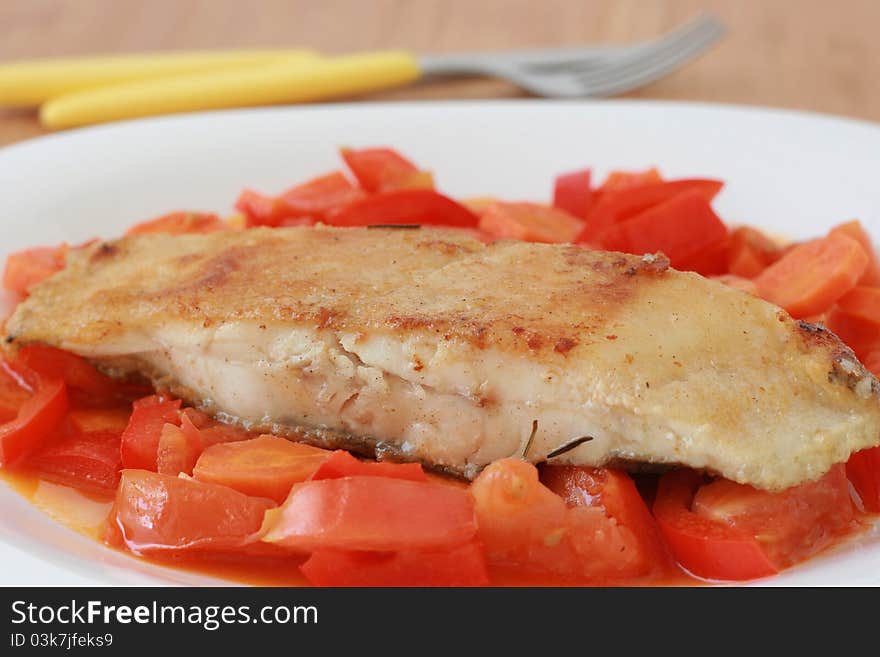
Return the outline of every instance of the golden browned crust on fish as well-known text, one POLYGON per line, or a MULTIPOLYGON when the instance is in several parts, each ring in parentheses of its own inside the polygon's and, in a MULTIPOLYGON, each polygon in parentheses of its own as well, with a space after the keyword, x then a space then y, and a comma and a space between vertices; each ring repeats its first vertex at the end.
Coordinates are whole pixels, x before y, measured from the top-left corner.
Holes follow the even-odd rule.
POLYGON ((523 454, 534 419, 541 424, 526 458, 587 465, 611 463, 686 464, 764 488, 779 489, 822 475, 832 464, 880 441, 880 384, 828 330, 796 322, 776 306, 695 275, 671 271, 666 258, 590 251, 574 246, 504 242, 486 246, 458 231, 316 228, 240 230, 191 236, 145 235, 97 244, 71 254, 67 269, 38 286, 7 324, 9 346, 34 342, 64 347, 122 371, 136 369, 192 401, 237 416, 245 425, 297 432, 313 427, 327 444, 368 449, 377 443, 402 457, 471 476, 492 459, 523 454), (228 371, 244 377, 268 400, 240 399, 223 386, 228 371), (561 454, 558 448, 585 434, 595 438, 561 454))

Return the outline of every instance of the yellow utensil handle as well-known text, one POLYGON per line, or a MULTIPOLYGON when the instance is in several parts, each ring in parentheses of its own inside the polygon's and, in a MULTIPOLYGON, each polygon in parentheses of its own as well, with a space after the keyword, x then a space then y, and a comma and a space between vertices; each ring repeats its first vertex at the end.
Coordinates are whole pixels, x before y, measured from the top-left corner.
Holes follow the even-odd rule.
POLYGON ((416 59, 408 53, 395 51, 371 53, 303 61, 299 59, 242 68, 163 78, 103 87, 58 97, 44 104, 39 115, 44 125, 51 128, 64 128, 130 118, 181 112, 276 104, 307 102, 352 95, 410 83, 421 75, 416 59))
POLYGON ((312 58, 317 56, 310 50, 273 50, 182 52, 62 59, 29 60, 0 65, 0 106, 35 106, 57 95, 110 84, 180 74, 278 61, 282 59, 312 58))

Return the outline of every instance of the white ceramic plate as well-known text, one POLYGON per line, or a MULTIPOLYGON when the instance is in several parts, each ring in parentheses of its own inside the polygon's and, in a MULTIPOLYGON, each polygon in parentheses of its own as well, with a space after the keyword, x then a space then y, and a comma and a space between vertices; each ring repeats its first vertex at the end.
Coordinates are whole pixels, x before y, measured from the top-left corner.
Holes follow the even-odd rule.
MULTIPOLYGON (((802 237, 823 233, 832 224, 858 216, 880 239, 880 189, 877 185, 880 127, 871 124, 802 113, 693 104, 606 101, 596 102, 503 101, 491 102, 342 105, 222 112, 123 123, 45 137, 0 150, 0 189, 3 195, 0 222, 0 254, 31 245, 115 235, 133 222, 175 209, 205 209, 228 213, 240 189, 246 186, 273 193, 307 177, 338 167, 336 146, 391 144, 436 173, 440 188, 456 196, 497 195, 511 199, 548 199, 554 174, 591 164, 599 177, 612 168, 642 168, 656 164, 666 176, 709 176, 723 178, 728 183, 715 205, 726 221, 753 223, 780 234, 802 237)), ((48 519, 7 488, 0 485, 0 585, 219 583, 211 579, 150 566, 106 549, 48 519)), ((880 531, 876 530, 840 549, 765 582, 791 585, 880 584, 880 531)))

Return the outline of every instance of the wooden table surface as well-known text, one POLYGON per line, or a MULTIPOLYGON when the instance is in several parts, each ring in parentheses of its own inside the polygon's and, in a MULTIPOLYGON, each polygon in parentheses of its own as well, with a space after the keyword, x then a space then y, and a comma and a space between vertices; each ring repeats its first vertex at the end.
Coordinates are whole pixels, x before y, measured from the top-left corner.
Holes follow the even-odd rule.
MULTIPOLYGON (((726 22, 731 32, 720 45, 699 60, 671 76, 628 95, 639 98, 701 100, 798 108, 880 120, 880 0, 559 0, 166 0, 1 0, 0 5, 0 63, 22 58, 155 50, 271 46, 305 46, 332 53, 383 48, 404 48, 423 53, 626 42, 653 37, 702 10, 711 10, 726 22)), ((526 95, 507 83, 487 78, 418 85, 369 97, 373 99, 472 98, 514 97, 526 95)), ((0 145, 44 134, 32 110, 0 110, 0 145)))

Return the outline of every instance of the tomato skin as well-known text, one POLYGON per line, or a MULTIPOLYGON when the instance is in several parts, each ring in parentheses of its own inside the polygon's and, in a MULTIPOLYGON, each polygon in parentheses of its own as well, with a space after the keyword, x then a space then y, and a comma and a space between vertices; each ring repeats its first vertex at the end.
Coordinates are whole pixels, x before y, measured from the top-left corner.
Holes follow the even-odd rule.
POLYGON ((565 500, 540 482, 537 469, 532 465, 519 459, 507 458, 488 465, 471 486, 477 514, 480 539, 483 543, 490 563, 506 566, 514 566, 523 571, 559 575, 571 578, 617 578, 647 574, 654 564, 640 550, 632 531, 607 516, 603 508, 589 505, 567 506, 565 500))
POLYGON ((182 234, 197 234, 228 230, 229 226, 215 214, 192 211, 177 211, 135 224, 126 231, 126 235, 130 235, 164 233, 177 235, 182 234))
POLYGON ((593 205, 594 195, 591 185, 591 169, 584 169, 558 175, 554 182, 553 206, 563 210, 580 219, 586 219, 593 205))
POLYGON ((880 447, 874 447, 857 452, 851 455, 846 465, 846 473, 856 490, 865 510, 874 513, 880 513, 880 447))
POLYGON ((639 254, 661 251, 668 256, 672 265, 677 268, 681 267, 702 250, 725 239, 727 235, 727 228, 716 214, 703 193, 697 190, 683 192, 624 221, 611 225, 597 236, 600 243, 607 250, 639 254))
POLYGON ((156 461, 158 473, 176 476, 181 473, 191 476, 194 468, 204 448, 197 430, 195 432, 187 431, 173 424, 167 423, 161 429, 159 441, 157 447, 157 456, 156 461))
POLYGON ((141 470, 125 469, 122 474, 115 503, 115 514, 112 521, 119 529, 126 546, 135 553, 166 550, 223 550, 237 549, 257 543, 265 512, 275 505, 271 500, 247 496, 224 486, 141 470))
POLYGON ((228 486, 245 494, 272 499, 280 504, 286 499, 293 485, 310 478, 331 453, 312 446, 296 443, 277 436, 265 435, 244 441, 216 444, 207 448, 198 459, 193 472, 196 479, 228 486))
POLYGON ((356 149, 344 148, 340 149, 341 156, 358 181, 359 185, 368 193, 374 193, 399 188, 419 172, 416 166, 393 149, 381 147, 373 148, 356 149))
POLYGON ((669 569, 672 563, 656 522, 632 479, 626 472, 610 468, 595 468, 576 466, 544 466, 541 471, 541 481, 549 488, 564 499, 569 506, 598 506, 621 527, 631 532, 640 562, 632 568, 645 572, 669 569))
POLYGON ((577 241, 589 241, 598 239, 602 232, 615 224, 633 217, 688 191, 695 191, 703 196, 707 201, 711 201, 723 187, 723 182, 709 179, 685 179, 663 182, 658 179, 604 190, 598 195, 589 214, 585 217, 586 222, 577 241))
POLYGON ((476 527, 473 503, 466 490, 434 484, 381 477, 346 477, 305 482, 294 486, 283 506, 266 514, 264 540, 289 548, 311 551, 324 548, 379 551, 394 551, 408 549, 440 549, 462 544, 474 538, 476 527))
POLYGON ((692 509, 695 514, 717 521, 755 537, 768 559, 778 568, 784 568, 813 554, 825 547, 836 537, 850 530, 854 524, 854 513, 844 466, 838 463, 822 477, 778 492, 770 492, 725 480, 717 480, 700 488, 693 499, 692 509))
POLYGON ((464 228, 474 228, 479 224, 479 218, 467 208, 448 197, 428 189, 400 189, 374 195, 355 201, 328 214, 325 219, 326 223, 337 226, 352 226, 418 224, 446 226, 464 228))
POLYGON ((41 479, 96 493, 107 493, 115 491, 120 479, 121 464, 120 449, 120 431, 99 430, 84 433, 72 432, 49 444, 39 448, 26 459, 26 467, 41 479))
POLYGON ((690 510, 694 495, 702 481, 700 475, 690 470, 676 470, 661 476, 653 509, 655 517, 673 556, 688 571, 699 577, 716 580, 746 580, 768 576, 778 572, 754 537, 745 532, 697 515, 690 510))
POLYGON ((362 552, 324 549, 315 551, 300 568, 310 583, 316 586, 351 587, 414 587, 418 586, 451 587, 487 586, 489 580, 484 552, 478 541, 471 541, 463 545, 444 550, 416 550, 393 552, 362 552))
MULTIPOLYGON (((31 373, 29 378, 34 382, 34 393, 26 399, 18 410, 16 417, 0 425, 0 467, 8 467, 41 445, 61 423, 68 410, 69 405, 66 386, 61 378, 48 378, 31 373)), ((7 363, 3 360, 3 366, 8 367, 7 363)))
POLYGON ((65 382, 70 390, 84 393, 90 405, 107 403, 124 398, 126 390, 120 383, 101 373, 83 358, 75 354, 56 348, 39 345, 29 345, 20 350, 17 360, 29 369, 38 372, 41 376, 60 378, 65 382))
POLYGON ((581 231, 582 221, 564 210, 535 203, 521 202, 514 203, 504 202, 494 202, 488 207, 480 218, 479 226, 480 230, 496 239, 517 239, 527 241, 550 243, 563 243, 572 242, 581 231))
POLYGON ((134 401, 132 413, 127 426, 122 435, 121 452, 123 467, 130 469, 142 469, 156 471, 158 450, 162 429, 166 423, 176 424, 180 423, 179 414, 181 400, 168 400, 156 395, 134 401))
POLYGON ((311 476, 312 480, 331 479, 354 476, 368 476, 385 477, 415 481, 428 481, 427 476, 419 463, 408 463, 404 464, 381 462, 369 462, 361 461, 345 450, 335 450, 329 454, 311 476))
POLYGON ((32 288, 56 272, 64 268, 66 263, 66 256, 69 248, 65 243, 58 247, 37 247, 15 252, 7 256, 2 279, 3 287, 10 291, 23 296, 27 296, 32 288))

